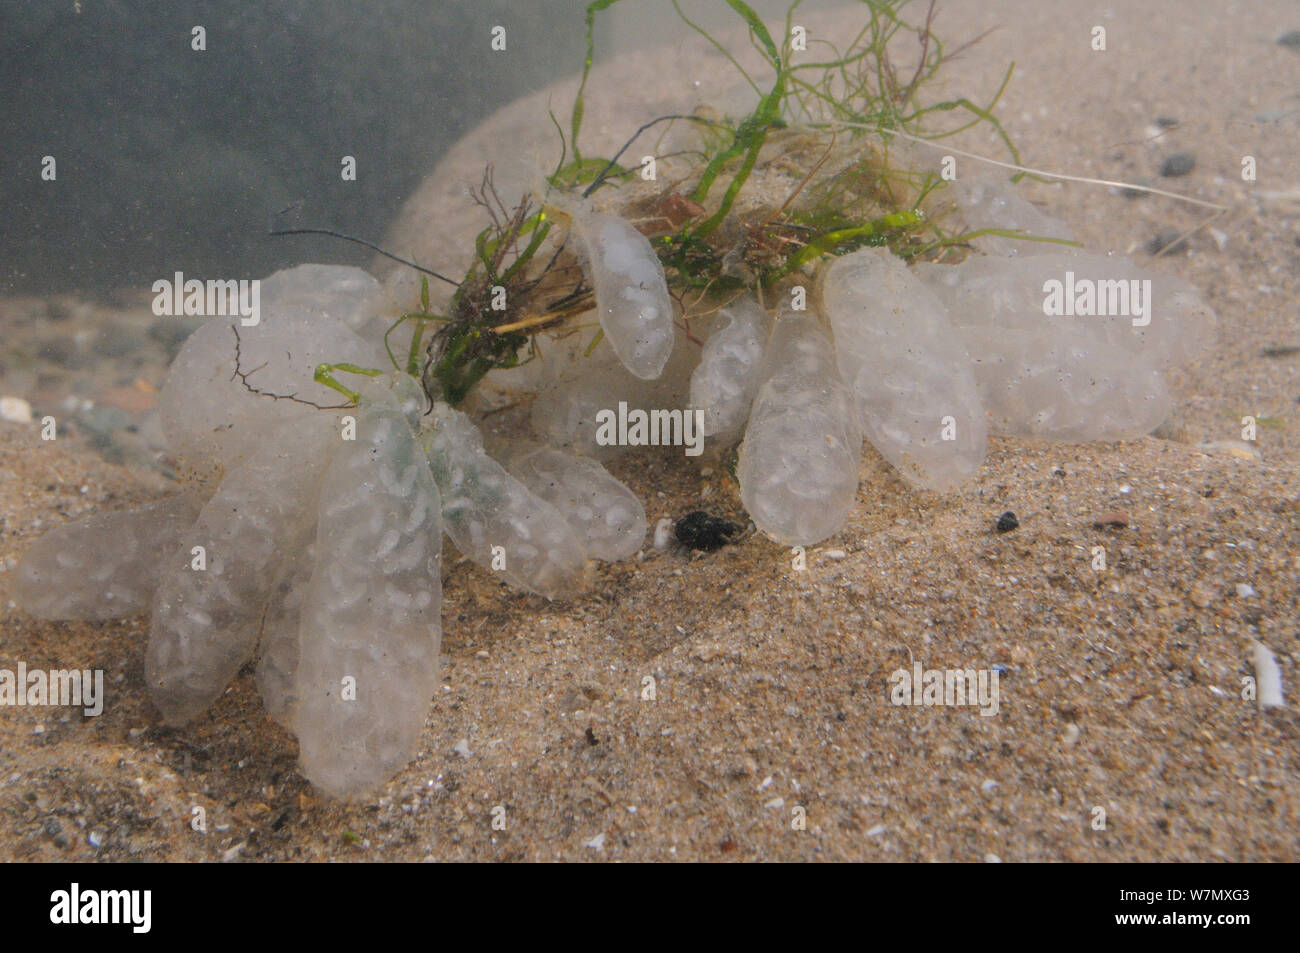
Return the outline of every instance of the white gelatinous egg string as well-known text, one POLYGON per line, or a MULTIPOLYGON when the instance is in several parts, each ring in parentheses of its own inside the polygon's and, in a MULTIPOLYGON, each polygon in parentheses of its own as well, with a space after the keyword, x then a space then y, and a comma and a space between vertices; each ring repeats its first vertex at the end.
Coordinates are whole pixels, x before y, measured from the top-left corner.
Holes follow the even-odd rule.
POLYGON ((614 215, 574 209, 572 234, 578 245, 586 276, 594 291, 600 325, 614 352, 630 373, 644 380, 653 380, 660 376, 673 348, 673 311, 663 268, 648 239, 627 222, 614 215))
MULTIPOLYGON (((754 297, 724 303, 702 348, 676 327, 664 272, 648 241, 626 220, 578 207, 571 227, 608 346, 546 377, 531 409, 536 443, 517 443, 498 463, 469 415, 427 398, 407 375, 385 375, 362 386, 358 406, 327 409, 265 395, 321 394, 312 377, 321 362, 385 367, 379 287, 360 269, 308 264, 267 278, 260 324, 241 328, 236 319, 210 321, 187 340, 170 369, 160 404, 169 447, 197 477, 194 488, 161 501, 59 527, 32 545, 13 575, 12 596, 25 611, 44 618, 105 619, 153 608, 145 678, 167 721, 181 723, 207 709, 248 660, 258 657, 257 682, 269 712, 298 735, 303 773, 330 795, 363 798, 411 760, 437 680, 443 532, 463 554, 517 588, 554 598, 580 591, 589 559, 629 559, 645 543, 646 513, 634 495, 591 457, 619 452, 594 440, 596 415, 619 405, 698 412, 715 451, 742 439, 737 468, 741 499, 759 530, 786 545, 817 543, 843 528, 854 505, 864 436, 912 485, 948 490, 973 477, 985 456, 988 431, 1067 440, 1122 438, 1148 433, 1170 410, 1168 371, 1198 357, 1208 341, 1215 316, 1186 283, 1145 272, 1127 259, 999 238, 961 264, 908 267, 883 249, 866 248, 825 265, 801 312, 783 305, 774 321, 754 297), (1044 287, 1069 281, 1116 282, 1147 289, 1143 316, 1045 314, 1044 287), (355 439, 339 439, 349 416, 355 439)), ((963 196, 971 216, 992 227, 1000 216, 1041 233, 1066 237, 1067 231, 1003 187, 990 186, 963 196)))
POLYGON ((720 310, 720 325, 708 339, 701 351, 699 363, 692 375, 690 383, 690 406, 704 410, 704 434, 723 440, 733 440, 740 435, 749 416, 758 385, 758 368, 770 328, 770 318, 755 298, 746 294, 720 310))
POLYGON ((837 531, 846 521, 857 491, 862 442, 861 426, 851 390, 843 384, 836 369, 834 347, 821 322, 813 314, 787 311, 779 318, 769 340, 759 374, 759 382, 737 468, 742 500, 757 526, 782 543, 794 545, 821 540, 837 531))

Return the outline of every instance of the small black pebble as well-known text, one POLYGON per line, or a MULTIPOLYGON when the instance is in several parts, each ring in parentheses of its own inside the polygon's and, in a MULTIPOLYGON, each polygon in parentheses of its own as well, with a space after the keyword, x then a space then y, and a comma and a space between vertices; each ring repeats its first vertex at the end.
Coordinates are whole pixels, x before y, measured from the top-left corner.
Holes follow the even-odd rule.
POLYGON ((729 543, 743 530, 741 526, 718 517, 712 516, 702 511, 696 511, 686 515, 675 524, 675 534, 678 541, 689 548, 712 552, 729 543))
POLYGON ((586 740, 589 745, 594 746, 599 745, 599 740, 594 733, 593 728, 589 725, 586 730, 586 740))
POLYGON ((998 533, 1004 533, 1012 531, 1019 527, 1019 522, 1015 514, 1011 511, 1005 511, 998 519, 996 525, 996 529, 998 533))
POLYGON ((1189 174, 1195 167, 1195 158, 1190 152, 1180 152, 1168 156, 1161 165, 1160 174, 1166 177, 1177 177, 1189 174))
POLYGON ((1277 42, 1281 45, 1296 50, 1300 50, 1300 30, 1294 30, 1279 38, 1277 42))

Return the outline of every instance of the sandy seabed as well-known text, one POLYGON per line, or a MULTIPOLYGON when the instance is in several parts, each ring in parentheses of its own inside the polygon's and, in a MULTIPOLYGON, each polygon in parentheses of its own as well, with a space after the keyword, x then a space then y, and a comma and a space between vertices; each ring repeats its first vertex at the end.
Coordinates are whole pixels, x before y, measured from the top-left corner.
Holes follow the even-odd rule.
MULTIPOLYGON (((952 87, 991 97, 1011 59, 1018 68, 998 112, 1028 165, 1086 176, 1146 182, 1230 206, 1162 264, 1193 282, 1220 315, 1215 350, 1188 374, 1177 411, 1156 435, 1126 444, 1047 445, 997 438, 977 481, 947 496, 911 490, 868 448, 857 505, 844 531, 807 553, 807 571, 793 572, 789 551, 757 536, 708 556, 648 549, 635 561, 600 567, 591 590, 576 603, 554 604, 507 589, 467 563, 450 565, 444 591, 443 681, 417 759, 371 804, 350 807, 321 800, 295 771, 295 742, 265 716, 247 670, 209 713, 184 731, 162 728, 142 683, 147 617, 102 624, 35 622, 0 597, 0 668, 103 668, 109 698, 99 718, 60 708, 11 708, 0 713, 0 859, 357 860, 481 859, 1206 860, 1300 859, 1300 726, 1294 711, 1300 643, 1300 380, 1292 347, 1300 346, 1300 55, 1276 43, 1300 18, 1280 2, 1119 2, 1102 14, 1073 4, 1016 0, 945 8, 934 29, 956 39, 999 27, 944 72, 952 87), (929 669, 999 667, 1000 709, 892 706, 889 674, 918 662, 929 669), (1290 707, 1263 711, 1241 697, 1257 640, 1275 652, 1290 707), (1160 179, 1160 161, 1181 150, 1197 157, 1190 176, 1160 179), (1252 445, 1239 440, 1244 414, 1268 418, 1252 445), (1108 28, 1107 53, 1088 47, 1094 19, 1108 28), (1256 157, 1258 182, 1241 182, 1241 156, 1256 157), (1020 528, 998 535, 993 523, 1010 509, 1020 528), (206 812, 207 832, 190 828, 195 805, 206 812), (1107 570, 1091 568, 1095 546, 1106 547, 1107 570), (1149 139, 1158 116, 1179 124, 1149 139)), ((9 568, 32 538, 67 519, 156 497, 166 485, 154 468, 108 464, 78 437, 42 442, 36 425, 0 424, 0 563, 9 568)), ((1087 245, 1145 258, 1153 235, 1195 228, 1205 209, 1093 186, 1030 184, 1028 194, 1087 245)), ((610 466, 646 503, 651 522, 700 508, 739 517, 739 502, 725 472, 661 453, 634 453, 610 466)), ((629 61, 605 83, 610 103, 689 57, 690 47, 629 61)), ((480 144, 499 140, 507 116, 447 160, 471 182, 480 144)), ((132 367, 145 405, 164 367, 132 367)), ((396 231, 438 205, 436 181, 396 231)), ((31 312, 31 302, 8 302, 0 321, 31 312)), ((958 145, 991 154, 982 131, 958 145)))

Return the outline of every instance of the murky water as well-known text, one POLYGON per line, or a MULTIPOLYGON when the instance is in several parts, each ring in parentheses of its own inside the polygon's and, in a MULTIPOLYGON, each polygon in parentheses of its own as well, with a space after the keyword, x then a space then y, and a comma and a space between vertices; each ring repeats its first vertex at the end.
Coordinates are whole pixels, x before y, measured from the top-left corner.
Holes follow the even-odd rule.
MULTIPOLYGON (((163 369, 199 318, 154 314, 151 285, 178 272, 191 279, 261 279, 277 269, 307 261, 366 265, 374 254, 363 246, 323 236, 271 236, 272 227, 321 227, 380 242, 390 220, 451 143, 498 107, 582 66, 584 0, 441 2, 390 0, 368 4, 271 0, 235 4, 22 0, 0 9, 0 113, 6 141, 0 164, 0 393, 67 420, 112 459, 146 462, 159 443, 152 409, 163 369)), ((613 21, 603 20, 595 30, 599 48, 606 52, 613 21)))
MULTIPOLYGON (((152 286, 158 280, 252 280, 303 261, 367 266, 374 252, 359 244, 320 235, 273 236, 271 230, 319 227, 379 243, 404 202, 451 144, 498 107, 582 67, 585 0, 486 0, 472 4, 422 0, 386 0, 359 8, 349 3, 267 0, 237 4, 17 0, 0 9, 0 112, 6 132, 0 218, 0 395, 24 400, 34 415, 55 414, 115 462, 153 463, 161 446, 154 408, 166 364, 201 317, 155 314, 152 286)), ((595 33, 597 61, 690 32, 667 0, 626 0, 598 17, 595 33)), ((719 0, 686 0, 681 9, 705 30, 735 24, 735 13, 719 0)), ((785 0, 762 0, 753 5, 764 16, 780 16, 785 0)))

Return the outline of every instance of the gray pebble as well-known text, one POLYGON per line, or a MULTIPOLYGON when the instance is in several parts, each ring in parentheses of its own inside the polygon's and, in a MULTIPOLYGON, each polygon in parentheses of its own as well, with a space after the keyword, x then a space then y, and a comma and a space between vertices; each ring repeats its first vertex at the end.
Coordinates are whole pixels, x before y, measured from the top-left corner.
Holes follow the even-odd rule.
POLYGON ((1195 156, 1188 152, 1178 152, 1167 157, 1162 164, 1160 174, 1166 177, 1177 177, 1184 176, 1192 172, 1196 164, 1195 156))
POLYGON ((90 434, 97 437, 106 437, 116 431, 125 429, 134 422, 130 414, 118 407, 106 406, 96 406, 78 416, 76 422, 90 434))

